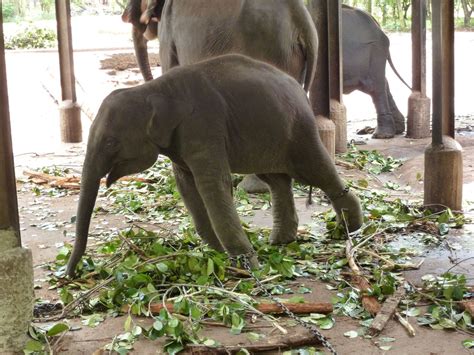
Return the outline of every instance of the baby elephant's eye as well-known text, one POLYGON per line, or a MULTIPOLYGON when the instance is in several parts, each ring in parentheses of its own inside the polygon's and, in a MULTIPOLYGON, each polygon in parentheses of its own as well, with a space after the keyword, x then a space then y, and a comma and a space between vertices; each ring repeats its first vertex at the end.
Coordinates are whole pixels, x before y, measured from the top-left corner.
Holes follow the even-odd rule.
POLYGON ((105 141, 105 149, 109 152, 115 152, 119 150, 119 142, 116 138, 112 137, 108 137, 105 141))

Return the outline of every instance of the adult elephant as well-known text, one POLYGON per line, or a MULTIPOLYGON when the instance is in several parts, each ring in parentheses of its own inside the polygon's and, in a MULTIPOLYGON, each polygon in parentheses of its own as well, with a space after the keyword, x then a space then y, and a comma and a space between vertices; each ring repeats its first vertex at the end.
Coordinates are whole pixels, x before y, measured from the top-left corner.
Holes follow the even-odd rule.
MULTIPOLYGON (((385 72, 387 61, 399 77, 405 83, 396 70, 391 59, 389 49, 389 39, 371 15, 366 12, 343 4, 342 12, 343 66, 343 93, 348 94, 355 90, 359 90, 371 96, 377 112, 377 129, 373 138, 390 138, 397 134, 403 133, 405 129, 405 118, 398 108, 390 91, 385 72)), ((179 46, 174 48, 173 43, 168 41, 169 37, 178 36, 183 37, 188 35, 188 41, 193 41, 196 35, 193 29, 200 28, 199 37, 206 38, 213 30, 214 22, 210 22, 208 17, 215 16, 222 16, 214 6, 214 1, 209 1, 209 7, 201 8, 195 15, 187 13, 188 17, 184 18, 179 12, 174 13, 172 17, 166 17, 166 23, 161 25, 162 36, 160 46, 164 40, 164 50, 167 54, 164 58, 164 66, 170 66, 170 53, 175 56, 171 58, 171 66, 178 64, 187 64, 178 60, 189 62, 190 56, 193 60, 202 55, 210 55, 209 46, 201 42, 194 43, 188 47, 179 46), (203 19, 196 18, 201 15, 203 10, 207 12, 203 19), (173 20, 179 21, 173 24, 173 20)), ((124 13, 124 21, 133 23, 135 50, 140 69, 145 80, 152 80, 146 45, 147 41, 157 37, 157 21, 161 20, 165 0, 132 0, 124 13)), ((282 16, 270 11, 262 19, 272 15, 277 21, 275 31, 259 32, 255 39, 249 38, 248 46, 252 44, 256 47, 262 43, 267 44, 259 48, 255 48, 253 53, 246 52, 247 55, 265 55, 263 52, 268 44, 278 40, 278 25, 283 22, 282 16), (260 49, 261 53, 255 53, 260 49)), ((282 1, 267 1, 266 3, 277 11, 282 1)), ((229 49, 216 46, 210 48, 212 53, 229 49)), ((219 3, 227 7, 230 2, 221 0, 219 3)), ((301 6, 300 1, 295 1, 293 6, 301 6)), ((220 18, 221 23, 229 18, 225 16, 220 18)), ((270 62, 278 66, 278 62, 266 59, 270 62)), ((230 20, 230 26, 234 26, 234 21, 230 20)), ((255 1, 252 3, 263 3, 263 1, 255 1)), ((173 8, 169 5, 168 12, 173 8)), ((218 31, 214 36, 220 36, 218 31)), ((185 43, 185 39, 180 40, 185 43)))
POLYGON ((373 138, 391 138, 396 134, 402 134, 405 130, 405 118, 398 108, 390 91, 388 82, 386 78, 386 64, 389 63, 396 74, 405 85, 409 87, 396 70, 391 59, 389 48, 390 44, 387 36, 373 17, 366 12, 343 4, 342 13, 343 79, 343 91, 345 95, 354 91, 359 90, 371 96, 377 113, 377 128, 374 134, 373 138))
MULTIPOLYGON (((160 57, 163 73, 176 66, 187 65, 220 55, 231 53, 242 54, 271 64, 295 78, 308 92, 315 73, 318 43, 316 30, 303 0, 274 0, 270 1, 236 0, 131 0, 123 14, 122 19, 133 24, 133 36, 138 64, 145 80, 152 80, 146 47, 146 43, 158 35, 160 42, 160 57), (157 34, 155 21, 159 22, 157 34)), ((250 192, 267 191, 267 187, 253 175, 245 178, 241 187, 250 192)))

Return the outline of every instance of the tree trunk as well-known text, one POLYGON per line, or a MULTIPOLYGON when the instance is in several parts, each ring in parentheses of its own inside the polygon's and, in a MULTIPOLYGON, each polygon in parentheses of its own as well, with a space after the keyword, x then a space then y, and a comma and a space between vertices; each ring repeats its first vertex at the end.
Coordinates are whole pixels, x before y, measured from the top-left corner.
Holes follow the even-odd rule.
POLYGON ((470 19, 473 11, 474 9, 474 0, 461 0, 461 2, 464 14, 464 25, 465 27, 469 27, 470 23, 470 19))

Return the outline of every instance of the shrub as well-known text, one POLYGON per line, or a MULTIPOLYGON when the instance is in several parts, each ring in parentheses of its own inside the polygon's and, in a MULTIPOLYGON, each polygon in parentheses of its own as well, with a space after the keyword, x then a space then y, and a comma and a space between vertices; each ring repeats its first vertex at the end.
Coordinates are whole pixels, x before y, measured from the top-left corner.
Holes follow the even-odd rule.
POLYGON ((31 24, 28 28, 24 28, 23 30, 7 39, 5 45, 5 49, 21 49, 44 48, 49 48, 55 46, 57 37, 55 31, 45 28, 39 28, 32 25, 31 24))
POLYGON ((2 12, 4 21, 9 21, 15 18, 15 8, 13 3, 9 2, 4 2, 2 6, 2 12))

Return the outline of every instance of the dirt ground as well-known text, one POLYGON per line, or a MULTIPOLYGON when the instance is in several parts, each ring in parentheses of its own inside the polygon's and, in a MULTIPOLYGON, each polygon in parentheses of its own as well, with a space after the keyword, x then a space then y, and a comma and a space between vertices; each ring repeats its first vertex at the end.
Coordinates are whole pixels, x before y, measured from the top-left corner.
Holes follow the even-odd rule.
MULTIPOLYGON (((60 100, 57 53, 50 51, 15 51, 7 53, 7 68, 15 160, 18 180, 23 179, 23 170, 49 166, 68 167, 79 174, 86 144, 61 144, 59 137, 59 118, 56 101, 60 100)), ((131 86, 141 83, 141 77, 137 68, 131 64, 130 28, 115 19, 108 18, 97 22, 86 19, 74 19, 73 27, 76 52, 75 59, 78 99, 83 109, 84 142, 91 122, 103 97, 115 88, 131 86)), ((41 265, 54 259, 61 243, 73 241, 73 225, 70 218, 75 215, 77 195, 39 197, 19 183, 19 202, 23 244, 32 249, 35 268, 36 297, 53 301, 58 299, 56 292, 48 289, 45 272, 41 265)), ((360 128, 375 125, 375 113, 369 98, 358 92, 344 98, 348 112, 350 139, 365 142, 364 149, 376 149, 384 153, 404 160, 403 166, 391 174, 381 177, 411 187, 411 197, 422 197, 423 184, 418 175, 424 176, 424 152, 431 139, 413 140, 400 136, 391 140, 372 140, 366 136, 356 136, 355 131, 360 128)), ((463 148, 464 172, 464 200, 463 209, 468 216, 474 217, 474 136, 472 132, 474 125, 474 107, 472 103, 472 59, 474 55, 474 33, 458 33, 456 39, 457 46, 456 125, 460 132, 457 138, 463 148)), ((437 331, 417 326, 412 318, 417 335, 412 339, 396 321, 390 321, 381 336, 395 338, 390 354, 468 354, 473 352, 463 348, 461 342, 470 336, 457 332, 437 331)), ((437 274, 447 271, 455 262, 474 256, 473 224, 448 236, 447 242, 437 247, 420 247, 425 261, 420 269, 406 273, 406 278, 417 284, 421 276, 430 273, 437 274), (450 243, 458 245, 456 249, 449 248, 450 243)), ((70 332, 64 337, 60 354, 90 354, 111 342, 114 336, 123 332, 124 316, 108 319, 97 328, 93 329, 82 325, 79 319, 68 320, 70 324, 80 326, 80 330, 70 332)), ((360 328, 358 321, 343 317, 336 317, 336 324, 330 331, 322 331, 341 354, 384 354, 377 345, 377 339, 367 340, 361 338, 349 339, 343 336, 344 332, 360 328)), ((391 34, 392 56, 399 70, 406 79, 410 79, 410 53, 409 34, 391 34)), ((330 301, 332 293, 323 284, 307 279, 297 279, 314 291, 307 296, 307 300, 330 301)), ((409 93, 389 70, 388 77, 395 98, 402 112, 406 114, 406 104, 409 93)), ((120 216, 102 215, 93 219, 92 228, 124 228, 127 224, 120 216)), ((243 336, 230 336, 227 329, 213 328, 204 330, 224 344, 246 342, 243 336)), ((135 344, 134 354, 160 354, 163 341, 143 341, 135 344)), ((303 198, 296 200, 301 224, 309 223, 314 212, 320 210, 319 206, 306 207, 303 198)), ((470 258, 452 271, 466 274, 471 284, 474 277, 474 260, 470 258)), ((260 211, 248 221, 260 226, 271 226, 270 211, 260 211)), ((345 177, 353 179, 356 173, 338 167, 345 177)), ((262 324, 255 324, 266 334, 272 330, 262 324)), ((399 240, 402 245, 414 245, 414 241, 399 240)), ((160 67, 153 67, 155 77, 160 74, 160 67)), ((156 45, 150 48, 155 55, 151 62, 156 61, 156 45)), ((290 332, 305 331, 290 327, 290 332)))

